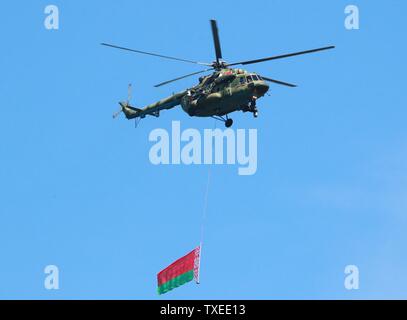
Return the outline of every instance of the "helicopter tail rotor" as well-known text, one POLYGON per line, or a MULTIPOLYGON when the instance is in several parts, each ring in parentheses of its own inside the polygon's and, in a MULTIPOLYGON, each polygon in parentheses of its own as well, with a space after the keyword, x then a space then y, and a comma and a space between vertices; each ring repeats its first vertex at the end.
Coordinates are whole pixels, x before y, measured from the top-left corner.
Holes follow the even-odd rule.
POLYGON ((121 106, 119 110, 112 115, 113 119, 117 118, 123 110, 124 106, 125 105, 121 102, 119 102, 120 107, 121 106))
POLYGON ((144 117, 139 113, 143 110, 138 108, 130 106, 127 102, 119 102, 121 109, 113 115, 114 119, 116 117, 122 112, 124 113, 127 119, 132 119, 140 117, 144 117))
POLYGON ((113 114, 113 118, 117 117, 123 112, 128 119, 136 118, 140 115, 138 115, 141 110, 141 109, 133 107, 130 104, 131 97, 132 95, 132 84, 128 84, 128 96, 126 101, 119 102, 120 108, 117 112, 113 114))
POLYGON ((127 101, 123 102, 119 102, 120 108, 118 111, 113 114, 113 118, 115 119, 116 118, 120 115, 121 112, 124 112, 125 108, 126 108, 131 105, 130 104, 132 89, 132 85, 131 82, 128 86, 128 92, 127 101))

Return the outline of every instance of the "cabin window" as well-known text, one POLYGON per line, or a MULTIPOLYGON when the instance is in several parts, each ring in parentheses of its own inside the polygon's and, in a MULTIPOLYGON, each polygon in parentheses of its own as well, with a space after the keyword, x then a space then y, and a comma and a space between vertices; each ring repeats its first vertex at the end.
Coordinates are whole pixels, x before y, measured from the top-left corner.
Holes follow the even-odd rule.
POLYGON ((246 81, 245 77, 240 77, 240 84, 244 84, 246 81))
POLYGON ((247 76, 246 78, 248 83, 253 81, 251 76, 247 76))

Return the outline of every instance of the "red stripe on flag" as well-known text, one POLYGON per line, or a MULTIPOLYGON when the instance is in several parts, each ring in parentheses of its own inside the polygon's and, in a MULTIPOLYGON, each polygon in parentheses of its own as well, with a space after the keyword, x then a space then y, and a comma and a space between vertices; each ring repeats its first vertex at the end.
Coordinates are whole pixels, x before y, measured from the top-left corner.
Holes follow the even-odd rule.
POLYGON ((186 255, 180 258, 158 273, 157 277, 158 281, 158 287, 170 280, 184 273, 189 271, 194 270, 195 263, 195 259, 199 256, 199 246, 186 255))

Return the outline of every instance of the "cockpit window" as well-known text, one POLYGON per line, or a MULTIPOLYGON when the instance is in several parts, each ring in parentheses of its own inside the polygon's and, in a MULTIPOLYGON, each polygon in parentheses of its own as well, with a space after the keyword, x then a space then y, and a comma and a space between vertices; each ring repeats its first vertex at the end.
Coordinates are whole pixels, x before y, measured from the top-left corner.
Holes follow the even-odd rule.
POLYGON ((262 81, 264 79, 259 75, 258 74, 258 79, 262 81))
POLYGON ((244 77, 240 77, 240 84, 244 84, 246 82, 246 78, 244 77))
POLYGON ((255 81, 259 80, 257 75, 252 75, 253 81, 255 81))
POLYGON ((247 82, 252 82, 253 81, 251 76, 247 76, 247 78, 246 76, 247 82))

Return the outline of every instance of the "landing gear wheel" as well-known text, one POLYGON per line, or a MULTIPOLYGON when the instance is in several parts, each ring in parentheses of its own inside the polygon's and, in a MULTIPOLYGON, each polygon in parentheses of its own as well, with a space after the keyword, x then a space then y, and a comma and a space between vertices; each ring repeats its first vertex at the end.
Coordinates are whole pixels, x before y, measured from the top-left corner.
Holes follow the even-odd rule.
POLYGON ((216 116, 218 115, 210 116, 216 120, 221 121, 225 123, 225 127, 228 128, 232 126, 233 124, 233 120, 230 118, 229 118, 227 114, 226 114, 225 118, 224 116, 216 116))
POLYGON ((225 122, 225 127, 228 128, 232 126, 233 124, 233 120, 230 118, 228 118, 225 122))

